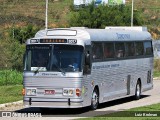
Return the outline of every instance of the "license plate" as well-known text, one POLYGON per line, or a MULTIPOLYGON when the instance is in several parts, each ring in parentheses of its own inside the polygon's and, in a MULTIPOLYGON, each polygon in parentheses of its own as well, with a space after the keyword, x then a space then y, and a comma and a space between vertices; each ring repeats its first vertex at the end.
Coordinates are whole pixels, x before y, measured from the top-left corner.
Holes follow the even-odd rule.
POLYGON ((55 94, 55 90, 45 90, 45 94, 47 95, 51 95, 55 94))

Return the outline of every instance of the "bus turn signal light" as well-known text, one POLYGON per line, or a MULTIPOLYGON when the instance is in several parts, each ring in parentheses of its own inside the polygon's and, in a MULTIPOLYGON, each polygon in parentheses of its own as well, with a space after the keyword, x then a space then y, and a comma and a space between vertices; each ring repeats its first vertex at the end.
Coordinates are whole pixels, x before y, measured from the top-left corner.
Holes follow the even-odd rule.
POLYGON ((23 87, 22 92, 23 97, 25 94, 25 89, 23 87))
POLYGON ((76 89, 76 94, 78 97, 81 96, 81 90, 80 89, 76 89))

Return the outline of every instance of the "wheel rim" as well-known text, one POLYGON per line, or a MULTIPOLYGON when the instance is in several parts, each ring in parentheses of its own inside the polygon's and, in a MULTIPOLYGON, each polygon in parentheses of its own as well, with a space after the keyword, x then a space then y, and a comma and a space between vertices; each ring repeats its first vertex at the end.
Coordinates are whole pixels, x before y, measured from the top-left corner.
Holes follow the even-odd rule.
POLYGON ((98 95, 94 90, 92 97, 92 103, 93 107, 96 107, 98 103, 98 95))
POLYGON ((136 92, 138 98, 140 95, 140 86, 141 85, 137 84, 137 91, 136 92))

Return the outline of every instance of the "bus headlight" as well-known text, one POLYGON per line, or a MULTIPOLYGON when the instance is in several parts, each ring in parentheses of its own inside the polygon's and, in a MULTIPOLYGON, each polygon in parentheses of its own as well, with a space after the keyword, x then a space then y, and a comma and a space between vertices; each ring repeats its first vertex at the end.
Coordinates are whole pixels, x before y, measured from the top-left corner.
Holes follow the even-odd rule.
POLYGON ((26 89, 26 95, 31 96, 35 96, 36 94, 36 89, 26 89))
POLYGON ((72 88, 63 88, 63 95, 66 96, 73 96, 74 92, 74 89, 72 88))

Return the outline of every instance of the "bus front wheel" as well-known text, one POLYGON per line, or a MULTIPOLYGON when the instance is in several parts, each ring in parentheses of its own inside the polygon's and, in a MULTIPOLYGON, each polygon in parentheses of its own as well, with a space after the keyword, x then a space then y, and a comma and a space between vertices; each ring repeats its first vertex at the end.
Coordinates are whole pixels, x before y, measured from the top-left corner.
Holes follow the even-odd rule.
POLYGON ((139 80, 136 85, 135 95, 135 99, 138 100, 140 99, 141 95, 141 85, 139 80))
POLYGON ((95 88, 92 94, 91 103, 91 109, 93 110, 97 109, 99 102, 99 94, 97 89, 95 88))

